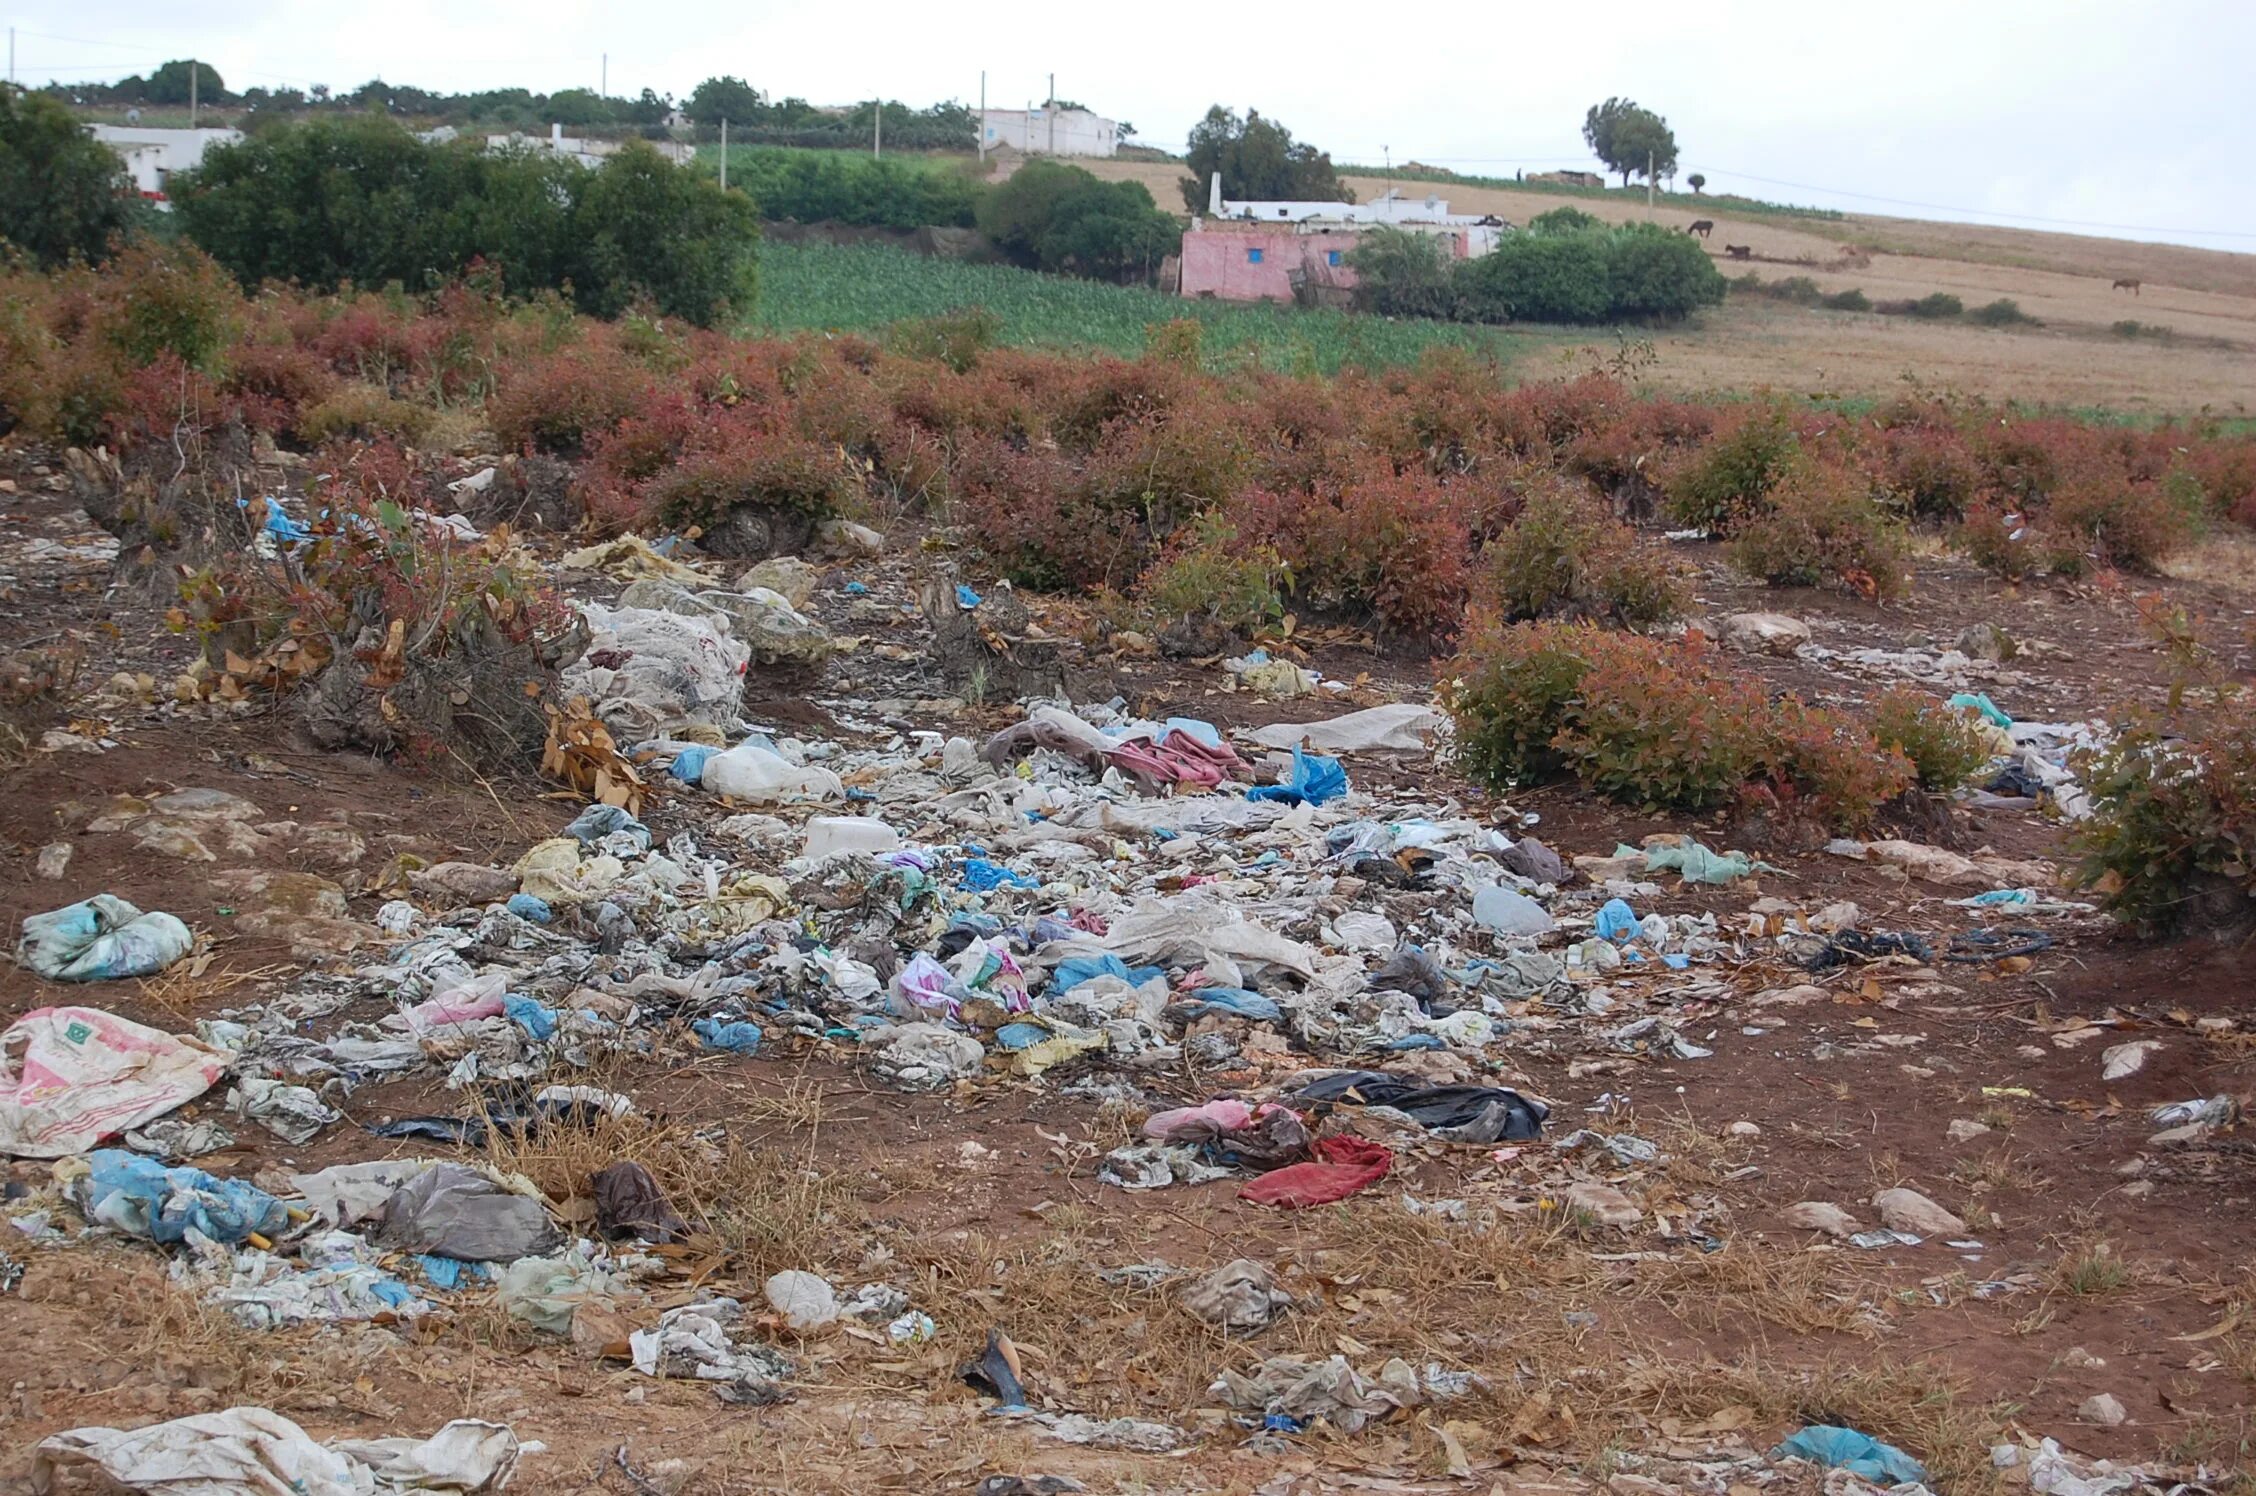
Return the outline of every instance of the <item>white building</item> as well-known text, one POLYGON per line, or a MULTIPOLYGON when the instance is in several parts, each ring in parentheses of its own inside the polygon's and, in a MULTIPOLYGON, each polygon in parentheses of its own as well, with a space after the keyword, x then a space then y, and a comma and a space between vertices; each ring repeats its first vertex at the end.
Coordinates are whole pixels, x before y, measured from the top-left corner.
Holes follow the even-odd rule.
MULTIPOLYGON (((552 124, 550 134, 545 140, 520 133, 487 136, 487 149, 492 150, 515 149, 545 150, 569 158, 584 166, 593 167, 623 149, 625 143, 621 141, 565 136, 562 124, 552 124)), ((668 141, 646 141, 660 156, 676 164, 685 164, 695 156, 695 147, 684 143, 668 141)))
POLYGON ((235 143, 243 138, 241 132, 230 128, 170 129, 96 123, 86 127, 93 138, 111 147, 123 160, 137 192, 144 198, 160 204, 167 203, 169 179, 174 172, 199 167, 209 145, 235 143))
POLYGON ((1492 215, 1450 214, 1447 201, 1431 194, 1414 200, 1394 189, 1370 204, 1321 201, 1235 201, 1225 199, 1219 172, 1210 181, 1208 218, 1218 221, 1288 224, 1311 231, 1361 230, 1383 225, 1418 232, 1448 232, 1462 235, 1469 255, 1486 254, 1512 226, 1492 215))
POLYGON ((981 112, 981 151, 992 151, 1005 146, 1027 154, 1100 157, 1116 156, 1119 145, 1118 124, 1081 108, 1059 108, 1047 105, 1030 109, 987 109, 981 112))

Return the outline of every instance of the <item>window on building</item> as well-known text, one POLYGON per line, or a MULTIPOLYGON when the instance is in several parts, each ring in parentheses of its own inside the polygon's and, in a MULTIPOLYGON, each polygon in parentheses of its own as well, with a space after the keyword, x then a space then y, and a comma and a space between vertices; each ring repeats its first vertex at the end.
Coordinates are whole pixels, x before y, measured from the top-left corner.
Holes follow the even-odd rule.
POLYGON ((1253 264, 1264 263, 1264 251, 1259 248, 1249 248, 1246 253, 1248 263, 1253 264))
POLYGON ((1342 264, 1342 252, 1335 250, 1326 252, 1326 261, 1329 266, 1338 266, 1342 264))

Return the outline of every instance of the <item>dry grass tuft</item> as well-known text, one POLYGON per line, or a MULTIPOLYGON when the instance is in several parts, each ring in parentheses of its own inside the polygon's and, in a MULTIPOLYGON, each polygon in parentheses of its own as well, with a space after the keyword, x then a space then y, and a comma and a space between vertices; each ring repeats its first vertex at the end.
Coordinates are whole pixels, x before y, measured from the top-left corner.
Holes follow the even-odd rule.
POLYGON ((2133 1273, 2111 1242, 2103 1238, 2087 1237, 2070 1243, 2049 1275, 2050 1285, 2055 1291, 2079 1297, 2098 1297, 2127 1288, 2133 1281, 2133 1273))

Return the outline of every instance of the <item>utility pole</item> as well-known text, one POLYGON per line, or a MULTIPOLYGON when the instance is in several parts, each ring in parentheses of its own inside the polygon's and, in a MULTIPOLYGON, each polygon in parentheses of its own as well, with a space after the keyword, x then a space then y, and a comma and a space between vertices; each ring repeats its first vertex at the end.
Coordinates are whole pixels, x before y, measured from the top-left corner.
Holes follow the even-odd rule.
POLYGON ((200 63, 191 59, 190 64, 191 73, 190 84, 190 116, 189 127, 193 130, 196 126, 198 107, 198 81, 200 73, 200 63))
POLYGON ((980 111, 978 123, 975 130, 979 158, 983 166, 986 158, 985 141, 986 86, 987 78, 986 69, 980 72, 980 111))
POLYGON ((607 52, 602 54, 599 90, 599 97, 608 99, 608 86, 607 82, 608 64, 608 57, 607 52))
POLYGON ((1394 194, 1394 184, 1391 165, 1391 146, 1383 143, 1382 150, 1385 160, 1387 180, 1387 194, 1390 199, 1394 194))
POLYGON ((720 123, 720 157, 719 182, 721 189, 725 192, 727 188, 728 166, 727 121, 724 116, 720 123))
POLYGON ((15 58, 15 47, 16 29, 13 25, 9 27, 8 56, 8 82, 13 85, 16 77, 15 58))
POLYGON ((1654 151, 1648 150, 1648 186, 1647 197, 1648 221, 1652 221, 1654 210, 1655 174, 1656 159, 1654 151))
POLYGON ((876 102, 873 114, 873 158, 881 158, 882 150, 882 118, 883 100, 881 96, 876 102))
POLYGON ((1056 152, 1055 138, 1056 114, 1056 100, 1055 75, 1053 71, 1049 76, 1048 98, 1045 104, 1045 112, 1048 122, 1048 153, 1054 156, 1056 152))

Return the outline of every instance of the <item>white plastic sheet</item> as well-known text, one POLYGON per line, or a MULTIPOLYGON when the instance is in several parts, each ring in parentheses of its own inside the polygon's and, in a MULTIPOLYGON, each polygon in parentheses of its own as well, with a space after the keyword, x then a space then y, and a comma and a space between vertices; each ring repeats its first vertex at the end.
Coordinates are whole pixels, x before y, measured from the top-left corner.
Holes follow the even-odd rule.
POLYGON ((318 1444, 291 1420, 264 1408, 240 1407, 127 1430, 87 1426, 51 1436, 36 1446, 31 1489, 52 1490, 58 1470, 91 1464, 122 1486, 154 1496, 369 1496, 373 1493, 420 1491, 484 1492, 504 1489, 525 1447, 506 1426, 472 1420, 452 1421, 427 1440, 396 1438, 318 1444))

